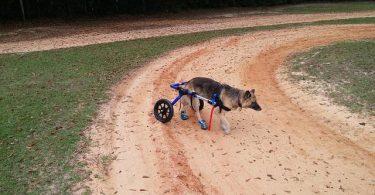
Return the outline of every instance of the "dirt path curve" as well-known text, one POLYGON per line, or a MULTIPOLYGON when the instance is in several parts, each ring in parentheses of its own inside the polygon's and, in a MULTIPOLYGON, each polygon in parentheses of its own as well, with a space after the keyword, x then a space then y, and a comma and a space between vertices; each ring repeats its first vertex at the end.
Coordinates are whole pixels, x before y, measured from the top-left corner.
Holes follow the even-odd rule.
MULTIPOLYGON (((373 194, 375 187, 375 160, 374 151, 375 138, 372 133, 368 135, 366 144, 360 143, 362 139, 354 139, 343 135, 300 105, 294 103, 280 86, 280 82, 276 78, 276 71, 288 55, 316 46, 328 44, 334 41, 375 37, 375 25, 346 25, 344 26, 321 26, 261 32, 235 37, 220 38, 194 46, 179 49, 157 59, 132 75, 113 89, 114 97, 103 109, 99 118, 89 132, 94 144, 89 155, 85 157, 95 176, 89 183, 94 192, 125 194, 144 192, 151 194, 169 193, 238 194, 305 194, 320 193, 373 194), (261 112, 246 110, 230 112, 227 116, 232 126, 232 134, 226 135, 219 129, 218 118, 214 119, 214 130, 210 132, 200 130, 193 115, 189 121, 181 121, 178 117, 178 111, 171 123, 163 124, 156 121, 152 114, 153 103, 160 98, 172 98, 176 94, 168 87, 171 82, 189 79, 196 76, 207 76, 240 88, 255 88, 260 104, 264 107, 261 112), (114 156, 115 160, 108 166, 102 166, 98 162, 105 155, 114 156)), ((202 116, 207 119, 209 108, 206 107, 202 116)), ((349 127, 348 131, 357 130, 349 127)))
MULTIPOLYGON (((80 46, 118 41, 152 37, 177 34, 182 34, 196 32, 234 28, 281 24, 290 23, 309 22, 325 20, 342 19, 361 17, 375 17, 375 12, 371 12, 320 14, 293 14, 271 15, 256 15, 232 16, 217 18, 190 19, 172 20, 129 22, 117 23, 111 24, 111 22, 104 26, 98 26, 101 30, 97 31, 94 27, 65 27, 68 28, 77 28, 78 34, 60 37, 50 38, 44 38, 36 40, 18 41, 12 41, 12 36, 9 36, 8 41, 4 42, 0 42, 0 53, 28 52, 80 46), (135 30, 130 29, 135 28, 135 30)), ((49 28, 51 32, 60 31, 64 32, 64 28, 49 28)), ((28 29, 34 34, 43 34, 43 30, 35 29, 36 32, 32 32, 32 29, 28 29)), ((10 32, 17 37, 17 32, 10 32)))

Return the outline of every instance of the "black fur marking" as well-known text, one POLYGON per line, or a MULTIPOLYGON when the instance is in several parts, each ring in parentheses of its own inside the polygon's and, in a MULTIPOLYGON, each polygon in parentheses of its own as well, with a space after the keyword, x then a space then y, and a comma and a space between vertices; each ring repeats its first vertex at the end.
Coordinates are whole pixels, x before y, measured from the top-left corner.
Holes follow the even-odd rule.
POLYGON ((246 91, 244 97, 246 99, 251 98, 251 94, 250 91, 246 91))
POLYGON ((192 81, 196 91, 201 91, 210 96, 205 98, 211 98, 216 92, 216 94, 220 94, 222 90, 223 86, 222 84, 211 79, 202 77, 197 77, 190 81, 192 81))

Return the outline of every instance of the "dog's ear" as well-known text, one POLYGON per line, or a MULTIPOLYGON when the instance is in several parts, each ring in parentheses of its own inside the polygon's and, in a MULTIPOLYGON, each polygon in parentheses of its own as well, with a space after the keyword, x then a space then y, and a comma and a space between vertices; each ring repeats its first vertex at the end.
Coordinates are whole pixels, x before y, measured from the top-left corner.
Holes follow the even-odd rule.
POLYGON ((251 97, 251 95, 250 91, 247 90, 244 95, 244 98, 247 99, 251 97))
POLYGON ((250 91, 254 94, 255 93, 255 89, 251 89, 250 91))

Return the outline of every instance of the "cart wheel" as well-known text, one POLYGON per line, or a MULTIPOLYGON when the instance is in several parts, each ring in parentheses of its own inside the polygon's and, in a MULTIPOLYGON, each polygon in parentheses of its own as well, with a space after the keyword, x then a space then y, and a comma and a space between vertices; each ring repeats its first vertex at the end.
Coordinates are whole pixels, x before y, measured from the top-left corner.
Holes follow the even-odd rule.
POLYGON ((199 104, 200 102, 199 109, 200 110, 202 110, 204 107, 204 101, 200 99, 199 100, 199 104))
POLYGON ((160 99, 155 103, 154 110, 154 115, 157 120, 163 123, 165 123, 169 122, 172 118, 174 114, 173 106, 169 100, 165 99, 160 99))

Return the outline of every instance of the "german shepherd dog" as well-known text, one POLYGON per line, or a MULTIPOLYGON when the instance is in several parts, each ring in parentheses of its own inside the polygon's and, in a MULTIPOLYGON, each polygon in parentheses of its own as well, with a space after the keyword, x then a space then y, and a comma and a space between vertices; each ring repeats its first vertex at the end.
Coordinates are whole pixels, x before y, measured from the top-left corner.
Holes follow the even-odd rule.
MULTIPOLYGON (((251 108, 257 111, 261 110, 260 106, 257 102, 254 89, 248 90, 241 90, 230 86, 226 84, 222 84, 209 78, 197 77, 192 79, 185 84, 184 88, 192 91, 205 98, 211 99, 215 93, 217 97, 217 106, 216 110, 219 114, 220 118, 220 125, 223 130, 226 134, 230 132, 230 126, 228 122, 225 117, 225 113, 231 110, 238 109, 247 108, 251 108)), ((199 109, 200 105, 200 101, 198 99, 189 97, 190 96, 184 95, 181 100, 182 105, 181 114, 181 119, 186 120, 189 118, 186 111, 190 106, 194 110, 199 123, 202 129, 205 130, 208 128, 206 123, 201 117, 199 109)))

